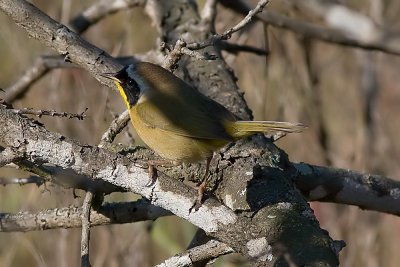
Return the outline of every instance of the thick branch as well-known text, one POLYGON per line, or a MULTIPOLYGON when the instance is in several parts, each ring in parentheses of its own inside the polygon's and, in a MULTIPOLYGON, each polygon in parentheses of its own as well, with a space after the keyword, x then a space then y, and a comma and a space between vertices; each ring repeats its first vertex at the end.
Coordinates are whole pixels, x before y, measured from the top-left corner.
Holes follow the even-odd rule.
MULTIPOLYGON (((82 207, 72 207, 59 208, 34 212, 21 212, 14 214, 4 213, 0 213, 0 232, 22 232, 62 228, 77 228, 82 226, 82 217, 83 211, 82 207)), ((171 215, 173 214, 166 210, 150 204, 149 201, 143 199, 133 202, 106 203, 96 210, 91 210, 90 217, 90 222, 91 226, 95 226, 111 224, 116 224, 129 223, 148 220, 155 220, 160 217, 171 215)))
POLYGON ((303 163, 293 165, 298 171, 298 175, 296 179, 296 185, 310 201, 320 201, 356 205, 363 209, 374 210, 389 213, 400 216, 400 182, 391 179, 376 175, 366 174, 350 170, 315 166, 303 163))

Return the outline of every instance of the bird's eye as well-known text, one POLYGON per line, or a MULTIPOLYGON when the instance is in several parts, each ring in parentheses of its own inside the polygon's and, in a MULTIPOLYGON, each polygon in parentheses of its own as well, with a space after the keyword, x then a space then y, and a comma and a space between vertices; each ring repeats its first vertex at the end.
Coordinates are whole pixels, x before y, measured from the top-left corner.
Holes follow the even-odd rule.
POLYGON ((134 87, 135 83, 136 84, 134 80, 132 79, 128 79, 127 81, 127 85, 130 87, 134 87))

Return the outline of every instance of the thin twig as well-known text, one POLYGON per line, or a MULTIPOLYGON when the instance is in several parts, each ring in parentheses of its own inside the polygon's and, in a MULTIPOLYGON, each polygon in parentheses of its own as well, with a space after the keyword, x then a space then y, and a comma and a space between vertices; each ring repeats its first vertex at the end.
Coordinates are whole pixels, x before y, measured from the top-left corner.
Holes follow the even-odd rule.
POLYGON ((192 43, 187 45, 187 48, 194 50, 196 50, 204 48, 208 46, 214 45, 217 42, 222 40, 226 40, 230 39, 232 34, 242 29, 248 24, 249 24, 254 17, 259 13, 262 12, 262 11, 269 1, 270 0, 261 0, 254 9, 250 10, 246 17, 233 27, 227 30, 222 34, 216 34, 212 36, 208 39, 202 42, 198 43, 192 43))
POLYGON ((52 110, 35 110, 31 108, 24 108, 22 109, 12 109, 12 112, 16 114, 22 114, 26 115, 29 114, 38 116, 39 118, 43 116, 63 117, 70 119, 75 118, 79 119, 77 120, 82 120, 87 116, 86 113, 88 109, 87 107, 82 113, 77 114, 65 112, 59 112, 52 110))
POLYGON ((112 143, 117 134, 121 132, 124 127, 126 127, 130 119, 129 116, 129 110, 127 110, 122 113, 115 119, 112 121, 109 127, 105 133, 103 135, 99 144, 99 147, 103 147, 108 143, 112 143))
POLYGON ((90 212, 93 198, 94 194, 91 190, 88 190, 85 197, 82 207, 83 211, 82 216, 82 224, 81 245, 81 266, 84 267, 89 267, 91 266, 89 258, 89 253, 90 231, 90 212))
MULTIPOLYGON (((170 71, 174 71, 177 67, 177 63, 181 58, 185 54, 195 58, 199 60, 215 60, 217 56, 213 55, 204 55, 192 50, 198 50, 210 46, 214 45, 218 43, 223 40, 227 40, 231 38, 232 34, 242 29, 251 22, 254 16, 261 12, 269 0, 261 0, 254 9, 250 11, 246 17, 233 27, 227 30, 222 34, 215 34, 206 40, 199 43, 194 43, 188 44, 182 40, 177 40, 176 44, 172 47, 169 47, 164 43, 162 48, 166 48, 170 50, 169 54, 165 60, 162 66, 170 71)), ((207 9, 212 9, 214 4, 211 0, 208 5, 207 9)), ((208 14, 207 16, 213 14, 208 14)))

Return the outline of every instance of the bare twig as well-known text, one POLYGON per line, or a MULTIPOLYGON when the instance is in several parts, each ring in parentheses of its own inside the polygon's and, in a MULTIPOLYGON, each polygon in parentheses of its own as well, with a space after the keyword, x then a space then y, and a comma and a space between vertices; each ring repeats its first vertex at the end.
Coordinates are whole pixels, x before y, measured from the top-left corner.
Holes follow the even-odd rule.
MULTIPOLYGON (((282 28, 302 34, 307 37, 313 38, 332 43, 372 50, 377 50, 388 53, 400 55, 400 35, 392 33, 388 33, 388 31, 381 27, 376 33, 376 36, 382 36, 373 40, 369 40, 358 38, 357 36, 349 35, 342 31, 338 28, 334 29, 325 28, 309 23, 294 19, 268 11, 256 15, 256 19, 260 20, 276 27, 282 28)), ((220 3, 230 8, 243 15, 247 13, 252 7, 245 2, 240 0, 219 0, 220 3)), ((305 4, 310 1, 302 1, 305 4)))
POLYGON ((254 9, 250 10, 246 17, 233 27, 227 30, 222 34, 215 34, 213 35, 208 39, 202 42, 198 43, 192 43, 187 45, 187 48, 194 50, 205 48, 205 47, 213 45, 217 42, 230 39, 232 34, 242 29, 248 24, 249 24, 254 17, 259 13, 262 12, 262 11, 269 1, 267 0, 261 0, 254 9))
POLYGON ((82 207, 82 228, 81 233, 82 231, 81 238, 81 267, 89 267, 91 266, 89 258, 90 233, 90 212, 92 204, 93 197, 94 195, 92 191, 88 190, 85 197, 82 207))
POLYGON ((8 178, 0 177, 0 185, 17 184, 22 185, 34 183, 38 186, 42 185, 44 183, 44 179, 38 176, 30 176, 26 178, 8 178))
POLYGON ((82 120, 87 116, 86 114, 87 108, 82 112, 78 114, 63 112, 59 112, 52 110, 35 110, 31 108, 24 108, 22 109, 12 109, 12 112, 16 114, 29 114, 38 116, 39 118, 43 116, 63 117, 68 119, 77 118, 78 120, 82 120))
POLYGON ((99 147, 103 147, 108 143, 112 143, 116 135, 121 132, 124 127, 126 127, 130 119, 129 116, 129 110, 127 110, 122 113, 115 119, 112 121, 109 127, 105 133, 103 135, 99 144, 99 147))
POLYGON ((165 43, 162 44, 163 48, 170 50, 169 54, 168 55, 164 61, 162 66, 167 69, 171 71, 173 71, 177 68, 177 64, 183 55, 187 55, 197 59, 200 60, 215 60, 217 56, 213 55, 209 55, 205 54, 203 55, 196 51, 191 50, 186 47, 187 43, 182 40, 179 39, 173 47, 165 43))
POLYGON ((220 256, 228 254, 234 252, 234 250, 225 244, 219 241, 215 240, 210 240, 206 244, 195 247, 173 257, 168 259, 164 262, 156 266, 159 267, 179 267, 192 266, 194 263, 205 260, 209 260, 217 258, 220 256))
MULTIPOLYGON (((53 229, 64 228, 77 228, 82 226, 83 207, 70 206, 68 207, 45 210, 37 212, 20 212, 15 214, 7 213, 0 213, 0 232, 25 232, 29 231, 53 229)), ((171 212, 153 205, 145 199, 141 199, 133 202, 105 203, 97 210, 91 210, 90 217, 90 225, 95 226, 113 224, 119 224, 150 220, 155 220, 160 217, 172 215, 171 212)))
MULTIPOLYGON (((231 39, 232 34, 242 29, 251 22, 254 16, 261 12, 265 6, 269 1, 267 0, 260 0, 256 7, 248 13, 248 15, 235 26, 227 30, 222 34, 215 34, 206 40, 198 43, 194 43, 188 44, 182 40, 177 40, 177 41, 173 48, 168 48, 171 50, 168 56, 163 63, 163 67, 172 71, 177 68, 177 63, 181 58, 185 54, 195 58, 199 60, 213 60, 217 57, 214 55, 204 55, 192 50, 197 50, 220 43, 221 41, 231 39)), ((207 4, 204 16, 206 17, 215 15, 212 10, 215 9, 215 2, 210 0, 207 4)))
POLYGON ((400 216, 400 182, 382 176, 366 174, 350 170, 315 166, 303 163, 293 164, 299 173, 295 181, 297 188, 299 188, 308 200, 348 204, 358 206, 363 209, 375 210, 400 216))

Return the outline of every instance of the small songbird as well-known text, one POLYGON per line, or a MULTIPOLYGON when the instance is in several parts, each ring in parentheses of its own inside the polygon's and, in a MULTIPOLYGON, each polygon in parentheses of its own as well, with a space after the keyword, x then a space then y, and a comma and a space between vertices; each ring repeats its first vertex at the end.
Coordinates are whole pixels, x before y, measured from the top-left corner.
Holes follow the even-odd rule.
POLYGON ((186 162, 195 162, 206 160, 206 172, 203 181, 198 190, 199 194, 198 200, 201 204, 211 160, 214 152, 229 143, 234 141, 257 133, 280 132, 290 133, 302 131, 305 127, 302 123, 297 123, 266 121, 245 121, 241 120, 223 106, 199 92, 191 86, 165 69, 152 63, 141 62, 126 66, 117 73, 105 73, 101 76, 114 80, 129 110, 131 121, 139 137, 152 149, 167 161, 149 161, 150 176, 152 174, 154 165, 176 165, 186 162))

